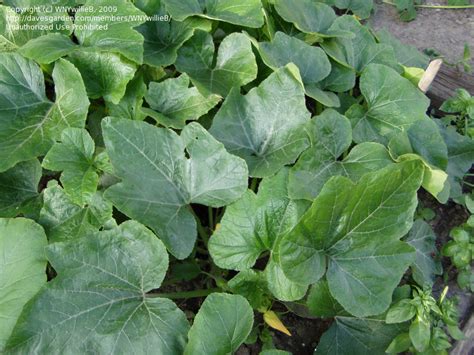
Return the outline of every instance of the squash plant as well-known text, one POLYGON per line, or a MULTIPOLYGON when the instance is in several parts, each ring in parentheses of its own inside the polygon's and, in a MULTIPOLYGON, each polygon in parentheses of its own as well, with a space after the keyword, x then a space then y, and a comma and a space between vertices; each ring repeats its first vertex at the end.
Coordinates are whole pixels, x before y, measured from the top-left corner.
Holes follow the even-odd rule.
POLYGON ((430 287, 441 271, 431 227, 421 220, 413 221, 420 189, 424 189, 441 203, 462 198, 464 177, 474 161, 474 141, 427 114, 430 102, 407 73, 426 68, 429 59, 384 32, 375 33, 358 20, 371 12, 372 1, 252 0, 233 1, 151 0, 80 1, 4 0, 0 8, 0 256, 0 351, 9 354, 147 353, 160 354, 229 354, 250 341, 259 330, 259 313, 270 327, 291 334, 277 315, 284 307, 312 317, 335 318, 315 349, 315 354, 383 354, 395 338, 408 332, 407 322, 385 322, 390 306, 404 298, 401 284, 430 287), (358 14, 338 16, 330 5, 358 14), (194 306, 176 300, 198 298, 194 306))

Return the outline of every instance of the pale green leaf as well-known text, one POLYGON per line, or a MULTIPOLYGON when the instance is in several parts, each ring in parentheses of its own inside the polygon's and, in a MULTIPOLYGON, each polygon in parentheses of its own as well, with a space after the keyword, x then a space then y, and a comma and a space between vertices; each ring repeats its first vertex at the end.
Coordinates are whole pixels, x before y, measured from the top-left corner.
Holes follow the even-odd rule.
POLYGON ((41 164, 36 160, 27 161, 19 163, 14 167, 4 172, 0 173, 0 217, 15 217, 27 210, 29 204, 34 202, 39 197, 38 187, 42 174, 41 164))
POLYGON ((243 160, 226 152, 225 148, 197 123, 188 124, 179 136, 173 131, 167 129, 154 127, 144 122, 107 118, 102 125, 106 147, 116 174, 123 181, 106 190, 106 197, 122 212, 151 227, 164 242, 172 254, 181 259, 187 257, 193 248, 196 237, 196 223, 188 205, 194 203, 215 207, 219 207, 230 204, 242 196, 247 186, 247 168, 243 160))
POLYGON ((281 17, 286 21, 294 24, 300 31, 308 33, 326 34, 336 18, 336 15, 333 9, 327 5, 316 1, 308 0, 294 0, 290 2, 285 0, 274 0, 276 10, 281 17))
POLYGON ((0 352, 2 352, 24 306, 40 289, 46 282, 46 256, 44 250, 47 244, 46 236, 42 227, 31 220, 21 218, 15 219, 0 219, 0 261, 0 352))
POLYGON ((113 53, 94 51, 77 51, 70 54, 68 58, 79 70, 84 80, 89 98, 96 99, 102 97, 107 101, 118 104, 125 94, 128 82, 132 80, 136 70, 136 66, 117 54, 113 53))
POLYGON ((62 132, 61 141, 55 144, 43 159, 42 166, 47 169, 54 171, 62 171, 61 178, 61 182, 65 191, 69 196, 73 202, 81 206, 90 201, 96 192, 98 183, 99 177, 94 166, 94 158, 95 146, 94 142, 86 130, 77 128, 67 128, 62 132))
POLYGON ((139 64, 143 62, 143 48, 144 38, 140 33, 133 29, 146 21, 146 14, 135 7, 132 2, 125 0, 89 0, 76 12, 75 19, 75 35, 81 45, 99 50, 108 51, 120 54, 126 58, 139 64), (107 12, 107 7, 113 7, 114 11, 107 12))
POLYGON ((40 214, 39 222, 45 229, 49 240, 54 242, 75 239, 97 231, 108 222, 112 222, 112 205, 104 200, 100 193, 96 193, 91 199, 88 205, 82 207, 74 203, 66 194, 56 181, 52 181, 44 191, 44 204, 40 214))
POLYGON ((305 85, 313 85, 318 83, 328 76, 331 70, 331 65, 328 58, 322 49, 317 47, 311 46, 304 42, 294 37, 289 36, 282 32, 277 32, 271 42, 262 42, 257 44, 264 63, 273 69, 278 69, 290 63, 294 63, 299 69, 302 80, 305 85))
POLYGON ((396 134, 406 130, 418 120, 427 119, 426 113, 430 102, 428 98, 416 87, 408 80, 402 77, 394 70, 386 66, 378 64, 370 64, 364 71, 360 79, 360 90, 367 103, 367 111, 349 112, 345 114, 352 120, 353 130, 353 139, 358 143, 369 141, 376 141, 381 143, 385 143, 396 134))
POLYGON ((211 94, 208 97, 204 96, 194 87, 189 87, 190 81, 188 75, 185 73, 177 78, 171 78, 161 82, 150 82, 146 98, 147 102, 153 110, 157 111, 158 114, 153 116, 160 124, 169 127, 183 129, 187 120, 196 120, 209 111, 218 104, 221 99, 219 95, 211 94))
POLYGON ((47 250, 48 258, 58 275, 55 279, 47 284, 30 302, 25 308, 7 344, 7 353, 27 353, 78 354, 93 351, 99 353, 149 353, 150 349, 159 354, 182 354, 189 325, 183 312, 169 299, 150 297, 146 294, 151 290, 159 288, 168 268, 168 257, 164 245, 152 232, 136 222, 129 221, 112 230, 101 232, 71 242, 51 244, 47 250))
POLYGON ((372 63, 384 64, 393 68, 401 71, 395 56, 393 48, 387 44, 377 43, 367 27, 361 24, 352 16, 346 15, 338 17, 330 28, 330 31, 347 31, 353 34, 353 38, 344 37, 334 38, 324 41, 321 45, 328 55, 341 64, 352 68, 358 72, 362 72, 366 66, 372 63))
POLYGON ((254 318, 252 309, 246 299, 239 295, 233 295, 221 293, 215 293, 208 296, 202 305, 194 320, 194 322, 189 332, 189 340, 184 352, 185 355, 193 355, 195 354, 210 355, 233 354, 247 338, 252 329, 254 318))
POLYGON ((330 291, 334 298, 350 313, 360 317, 382 313, 390 304, 393 291, 398 284, 403 274, 415 258, 414 250, 406 243, 398 240, 410 230, 417 201, 416 193, 422 183, 423 167, 419 162, 413 161, 394 165, 373 173, 366 174, 355 184, 343 177, 334 177, 327 182, 311 207, 292 231, 284 236, 280 245, 280 260, 285 273, 292 281, 309 284, 316 282, 326 273, 330 291))
POLYGON ((18 52, 27 58, 34 60, 39 63, 44 64, 48 64, 53 62, 60 58, 65 56, 71 53, 79 47, 73 43, 69 37, 65 35, 57 33, 51 33, 31 40, 21 47, 18 52))
POLYGON ((191 16, 198 16, 220 21, 227 22, 245 27, 258 28, 263 26, 264 22, 261 0, 242 0, 238 2, 231 0, 163 0, 171 16, 177 20, 182 21, 191 16))
MULTIPOLYGON (((59 33, 68 36, 72 33, 73 24, 69 15, 63 11, 56 11, 55 7, 50 8, 51 3, 47 2, 40 4, 36 2, 28 4, 19 3, 17 6, 21 9, 28 9, 22 13, 18 13, 11 7, 0 5, 0 52, 13 52, 31 40, 51 33, 59 33), (44 8, 38 5, 45 5, 44 8)), ((4 1, 5 5, 13 5, 14 2, 4 1)))
POLYGON ((4 171, 12 167, 19 162, 29 160, 46 153, 53 144, 55 139, 59 139, 62 129, 69 127, 83 127, 86 119, 89 103, 84 87, 82 79, 77 69, 67 61, 61 60, 55 66, 52 74, 55 83, 56 103, 52 102, 46 97, 44 79, 41 69, 33 62, 24 58, 17 54, 0 53, 0 113, 0 171, 4 171))
POLYGON ((305 131, 305 124, 309 122, 310 114, 306 108, 304 90, 298 70, 293 64, 289 64, 283 68, 277 70, 261 83, 259 87, 254 88, 245 96, 241 95, 238 90, 233 90, 227 98, 214 118, 210 131, 218 140, 222 142, 230 152, 244 158, 248 164, 251 176, 256 177, 272 176, 285 165, 293 163, 302 151, 307 147, 308 143, 305 131))
POLYGON ((204 94, 214 93, 225 97, 233 87, 240 87, 254 80, 257 75, 257 68, 256 59, 252 51, 251 43, 246 35, 239 33, 233 33, 224 38, 219 47, 215 61, 214 59, 216 51, 212 36, 208 33, 201 30, 197 30, 191 39, 184 44, 178 52, 178 57, 175 64, 177 69, 181 72, 187 73, 196 87, 204 94))
POLYGON ((110 116, 117 117, 126 118, 134 120, 144 120, 146 116, 142 111, 143 100, 147 90, 147 88, 142 74, 138 73, 137 74, 134 79, 128 83, 125 94, 117 105, 111 102, 105 102, 110 116))

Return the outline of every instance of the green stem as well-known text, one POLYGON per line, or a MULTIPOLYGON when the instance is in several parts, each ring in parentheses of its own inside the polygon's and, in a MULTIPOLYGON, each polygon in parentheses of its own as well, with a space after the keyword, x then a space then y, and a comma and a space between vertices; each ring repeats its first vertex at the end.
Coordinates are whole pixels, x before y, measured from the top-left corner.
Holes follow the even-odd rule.
MULTIPOLYGON (((413 5, 418 8, 438 9, 467 9, 474 8, 474 5, 413 5)), ((389 5, 396 6, 397 6, 394 2, 386 0, 383 0, 382 2, 389 5)))
POLYGON ((204 297, 207 296, 212 293, 219 292, 222 290, 219 288, 210 288, 212 289, 207 289, 188 291, 172 293, 159 293, 147 294, 146 297, 149 298, 159 298, 180 299, 184 299, 204 297))
POLYGON ((198 233, 200 237, 203 241, 206 246, 207 246, 209 238, 209 236, 205 228, 203 227, 199 217, 198 217, 190 205, 189 208, 190 211, 193 215, 196 221, 198 232, 198 233))
POLYGON ((213 230, 215 229, 214 218, 214 211, 212 207, 208 207, 208 211, 209 227, 212 231, 213 230))

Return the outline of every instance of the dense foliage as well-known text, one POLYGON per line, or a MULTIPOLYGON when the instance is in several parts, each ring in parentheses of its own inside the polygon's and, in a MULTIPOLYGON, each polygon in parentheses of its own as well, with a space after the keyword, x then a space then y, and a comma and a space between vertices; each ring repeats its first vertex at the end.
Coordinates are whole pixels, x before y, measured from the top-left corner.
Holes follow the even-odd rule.
MULTIPOLYGON (((441 204, 456 202, 474 211, 467 174, 474 162, 473 99, 463 89, 440 109, 452 114, 442 119, 429 117, 430 100, 416 86, 429 58, 384 32, 376 33, 359 21, 372 11, 372 1, 254 0, 98 0, 80 1, 4 0, 0 8, 0 269, 0 351, 9 354, 131 354, 230 354, 244 344, 258 343, 264 354, 275 354, 267 326, 291 335, 279 315, 285 308, 303 317, 335 319, 314 350, 316 354, 381 354, 391 352, 446 353, 451 338, 462 339, 454 300, 430 293, 436 276, 443 273, 432 227, 420 217, 418 194, 423 189, 441 204), (338 16, 331 5, 348 13, 338 16), (198 299, 177 304, 176 299, 198 299)), ((472 289, 472 219, 451 232, 453 239, 442 250, 459 270, 459 285, 472 289)))

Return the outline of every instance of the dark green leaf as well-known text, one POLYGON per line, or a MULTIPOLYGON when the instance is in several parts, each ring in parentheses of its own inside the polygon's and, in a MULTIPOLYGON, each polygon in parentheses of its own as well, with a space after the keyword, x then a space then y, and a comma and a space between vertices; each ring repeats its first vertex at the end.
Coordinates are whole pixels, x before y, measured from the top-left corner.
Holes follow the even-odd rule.
POLYGON ((194 0, 162 0, 166 5, 166 9, 170 12, 171 16, 177 20, 182 21, 191 16, 199 16, 215 20, 227 22, 237 25, 247 27, 258 28, 264 25, 262 6, 260 0, 241 0, 238 4, 231 0, 202 0, 198 1, 194 0))
POLYGON ((368 110, 355 112, 350 110, 346 114, 351 119, 353 127, 353 137, 356 142, 376 141, 382 143, 388 143, 388 140, 396 134, 406 130, 418 120, 427 119, 426 113, 430 101, 425 95, 408 80, 402 77, 392 69, 386 66, 378 64, 371 64, 364 71, 360 79, 360 90, 367 103, 368 110))
POLYGON ((246 35, 238 33, 231 34, 224 38, 219 47, 215 61, 214 59, 216 49, 211 35, 206 32, 200 30, 195 32, 194 36, 182 46, 178 52, 178 57, 175 64, 177 69, 181 72, 187 73, 196 87, 203 93, 207 95, 211 93, 219 94, 224 97, 228 94, 233 87, 240 87, 254 80, 257 75, 257 66, 255 57, 252 51, 251 43, 246 35))
POLYGON ((282 68, 277 70, 256 88, 252 89, 247 95, 242 96, 237 89, 233 90, 224 102, 221 108, 214 118, 210 131, 218 140, 222 142, 230 152, 244 158, 248 164, 251 176, 256 177, 272 176, 285 165, 293 163, 299 155, 308 145, 305 130, 305 124, 309 121, 310 113, 306 110, 304 91, 298 69, 292 63, 282 68))
POLYGON ((329 330, 324 333, 315 351, 315 355, 345 355, 349 354, 354 355, 383 354, 392 340, 401 330, 398 325, 386 325, 383 321, 375 319, 362 319, 346 317, 336 317, 335 321, 329 330))
POLYGON ((412 266, 414 280, 422 287, 426 285, 432 285, 434 281, 435 275, 441 275, 443 271, 441 263, 438 259, 438 251, 435 244, 436 237, 430 225, 422 220, 416 220, 412 229, 405 240, 409 244, 416 249, 416 258, 414 263, 412 266))
POLYGON ((290 197, 294 199, 304 199, 313 200, 319 193, 326 182, 333 176, 345 176, 356 182, 365 173, 378 170, 393 163, 386 148, 377 143, 365 143, 355 146, 345 159, 340 160, 341 155, 348 150, 352 142, 352 132, 349 120, 335 111, 328 109, 312 120, 309 129, 313 143, 311 147, 302 154, 298 161, 290 171, 289 192, 290 197))
POLYGON ((27 161, 19 163, 14 167, 0 174, 0 217, 15 217, 22 213, 24 213, 28 210, 28 206, 38 198, 38 186, 42 173, 41 165, 38 160, 27 161))
POLYGON ((184 352, 185 355, 201 354, 211 355, 233 354, 246 339, 252 330, 253 322, 253 312, 248 302, 242 296, 219 293, 215 293, 208 296, 202 305, 194 320, 193 326, 189 332, 189 341, 184 352))
POLYGON ((189 87, 190 81, 188 75, 185 73, 177 78, 171 78, 161 82, 154 82, 150 83, 148 92, 146 96, 146 100, 150 107, 159 113, 153 116, 162 126, 183 129, 187 120, 196 120, 217 105, 221 99, 218 95, 212 94, 208 96, 204 96, 194 87, 189 87))
POLYGON ((280 247, 280 257, 284 272, 293 281, 309 284, 318 281, 326 272, 326 262, 329 288, 334 298, 350 313, 359 316, 379 314, 387 309, 391 301, 392 293, 407 268, 414 259, 414 250, 407 244, 398 240, 411 229, 413 216, 417 203, 417 191, 420 186, 423 175, 423 168, 417 161, 394 165, 373 173, 366 174, 355 184, 343 177, 335 177, 328 181, 311 207, 302 218, 297 226, 283 238, 280 247))

